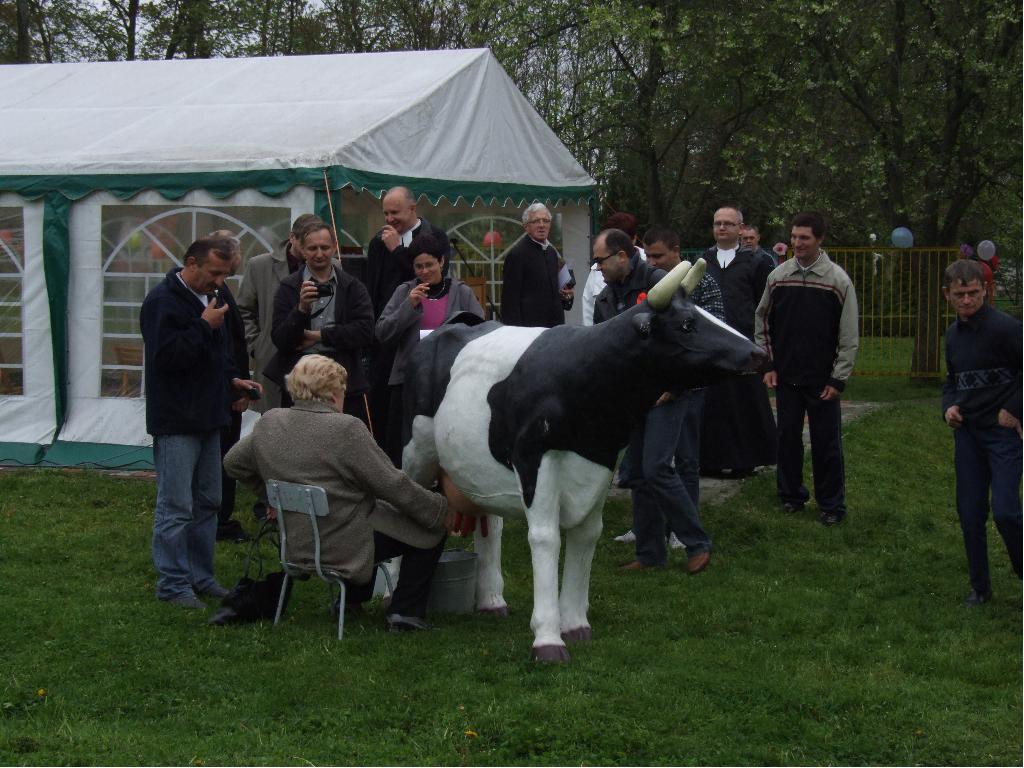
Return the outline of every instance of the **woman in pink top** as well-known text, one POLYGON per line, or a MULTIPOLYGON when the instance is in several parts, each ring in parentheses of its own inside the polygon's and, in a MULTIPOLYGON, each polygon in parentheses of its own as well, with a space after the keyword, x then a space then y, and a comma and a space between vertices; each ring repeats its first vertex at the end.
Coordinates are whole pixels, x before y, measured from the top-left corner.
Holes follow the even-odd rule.
POLYGON ((483 319, 484 313, 472 290, 458 279, 443 277, 444 257, 443 244, 429 233, 422 233, 412 239, 408 249, 414 255, 413 266, 416 278, 399 285, 378 319, 375 332, 377 340, 382 343, 397 342, 397 348, 389 382, 391 393, 384 448, 396 467, 401 467, 401 454, 403 446, 402 392, 406 363, 424 331, 433 331, 450 318, 461 312, 469 312, 483 319))

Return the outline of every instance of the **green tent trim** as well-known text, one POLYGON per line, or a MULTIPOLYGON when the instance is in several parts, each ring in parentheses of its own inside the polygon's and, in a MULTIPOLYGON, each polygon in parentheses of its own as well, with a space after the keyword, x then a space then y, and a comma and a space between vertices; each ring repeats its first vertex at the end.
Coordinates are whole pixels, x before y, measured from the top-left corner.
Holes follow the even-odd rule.
POLYGON ((29 443, 0 442, 0 466, 33 466, 38 464, 45 452, 45 446, 29 443))
POLYGON ((272 197, 278 197, 299 184, 323 190, 325 172, 331 190, 349 187, 367 191, 379 198, 387 189, 399 185, 409 186, 418 195, 425 195, 433 205, 443 198, 453 202, 460 198, 473 202, 478 199, 488 202, 509 200, 516 204, 532 200, 588 202, 596 197, 596 188, 590 185, 558 187, 481 181, 449 180, 393 175, 332 166, 327 168, 295 168, 266 170, 133 174, 17 175, 0 176, 0 191, 13 192, 32 201, 56 192, 74 202, 96 191, 106 191, 125 201, 145 190, 151 190, 170 200, 178 200, 191 190, 203 190, 217 198, 225 198, 242 189, 253 189, 272 197))
POLYGON ((130 446, 126 445, 56 441, 36 463, 40 466, 97 468, 138 471, 143 470, 153 470, 154 466, 153 451, 151 447, 130 446))

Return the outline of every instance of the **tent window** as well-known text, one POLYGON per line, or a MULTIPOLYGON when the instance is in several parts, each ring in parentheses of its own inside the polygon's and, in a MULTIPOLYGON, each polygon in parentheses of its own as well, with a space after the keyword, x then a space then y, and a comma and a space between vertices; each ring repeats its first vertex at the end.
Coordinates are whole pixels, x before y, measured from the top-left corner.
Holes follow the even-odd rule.
POLYGON ((18 207, 0 207, 0 395, 24 395, 23 332, 22 307, 22 284, 24 264, 24 226, 22 209, 18 207))
POLYGON ((181 265, 182 254, 193 241, 217 230, 231 230, 239 238, 244 264, 236 277, 229 279, 230 289, 237 294, 244 265, 253 256, 271 251, 288 235, 292 210, 288 207, 216 206, 111 205, 102 207, 102 266, 103 270, 101 395, 105 397, 141 397, 143 393, 143 348, 138 314, 144 297, 171 269, 181 265))

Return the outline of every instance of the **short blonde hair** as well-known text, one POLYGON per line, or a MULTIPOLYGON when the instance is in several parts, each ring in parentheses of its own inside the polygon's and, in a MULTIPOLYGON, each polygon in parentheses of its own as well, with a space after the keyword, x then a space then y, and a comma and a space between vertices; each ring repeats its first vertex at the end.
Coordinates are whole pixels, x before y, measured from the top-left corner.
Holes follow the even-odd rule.
POLYGON ((343 397, 347 386, 347 370, 335 361, 323 355, 312 354, 301 357, 292 370, 286 377, 286 387, 293 400, 309 400, 329 402, 332 395, 339 392, 343 397))

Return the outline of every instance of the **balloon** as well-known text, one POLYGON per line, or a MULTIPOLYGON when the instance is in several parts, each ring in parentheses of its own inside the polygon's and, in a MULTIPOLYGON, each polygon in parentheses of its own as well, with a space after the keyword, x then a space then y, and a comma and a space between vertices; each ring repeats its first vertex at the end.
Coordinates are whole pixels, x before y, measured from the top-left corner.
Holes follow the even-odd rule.
POLYGON ((963 243, 960 247, 961 258, 965 259, 969 259, 973 256, 974 252, 973 247, 969 244, 963 243))
POLYGON ((900 226, 894 229, 891 234, 891 241, 893 245, 898 248, 904 249, 912 247, 914 243, 913 233, 908 228, 900 226))
POLYGON ((786 255, 788 247, 785 243, 781 242, 777 242, 772 249, 775 254, 781 257, 786 255))
POLYGON ((501 248, 503 241, 501 234, 495 230, 492 229, 486 233, 483 237, 482 243, 484 247, 492 247, 497 249, 501 248))
POLYGON ((990 261, 996 253, 996 246, 991 240, 984 240, 978 243, 977 250, 978 256, 985 261, 990 261))

